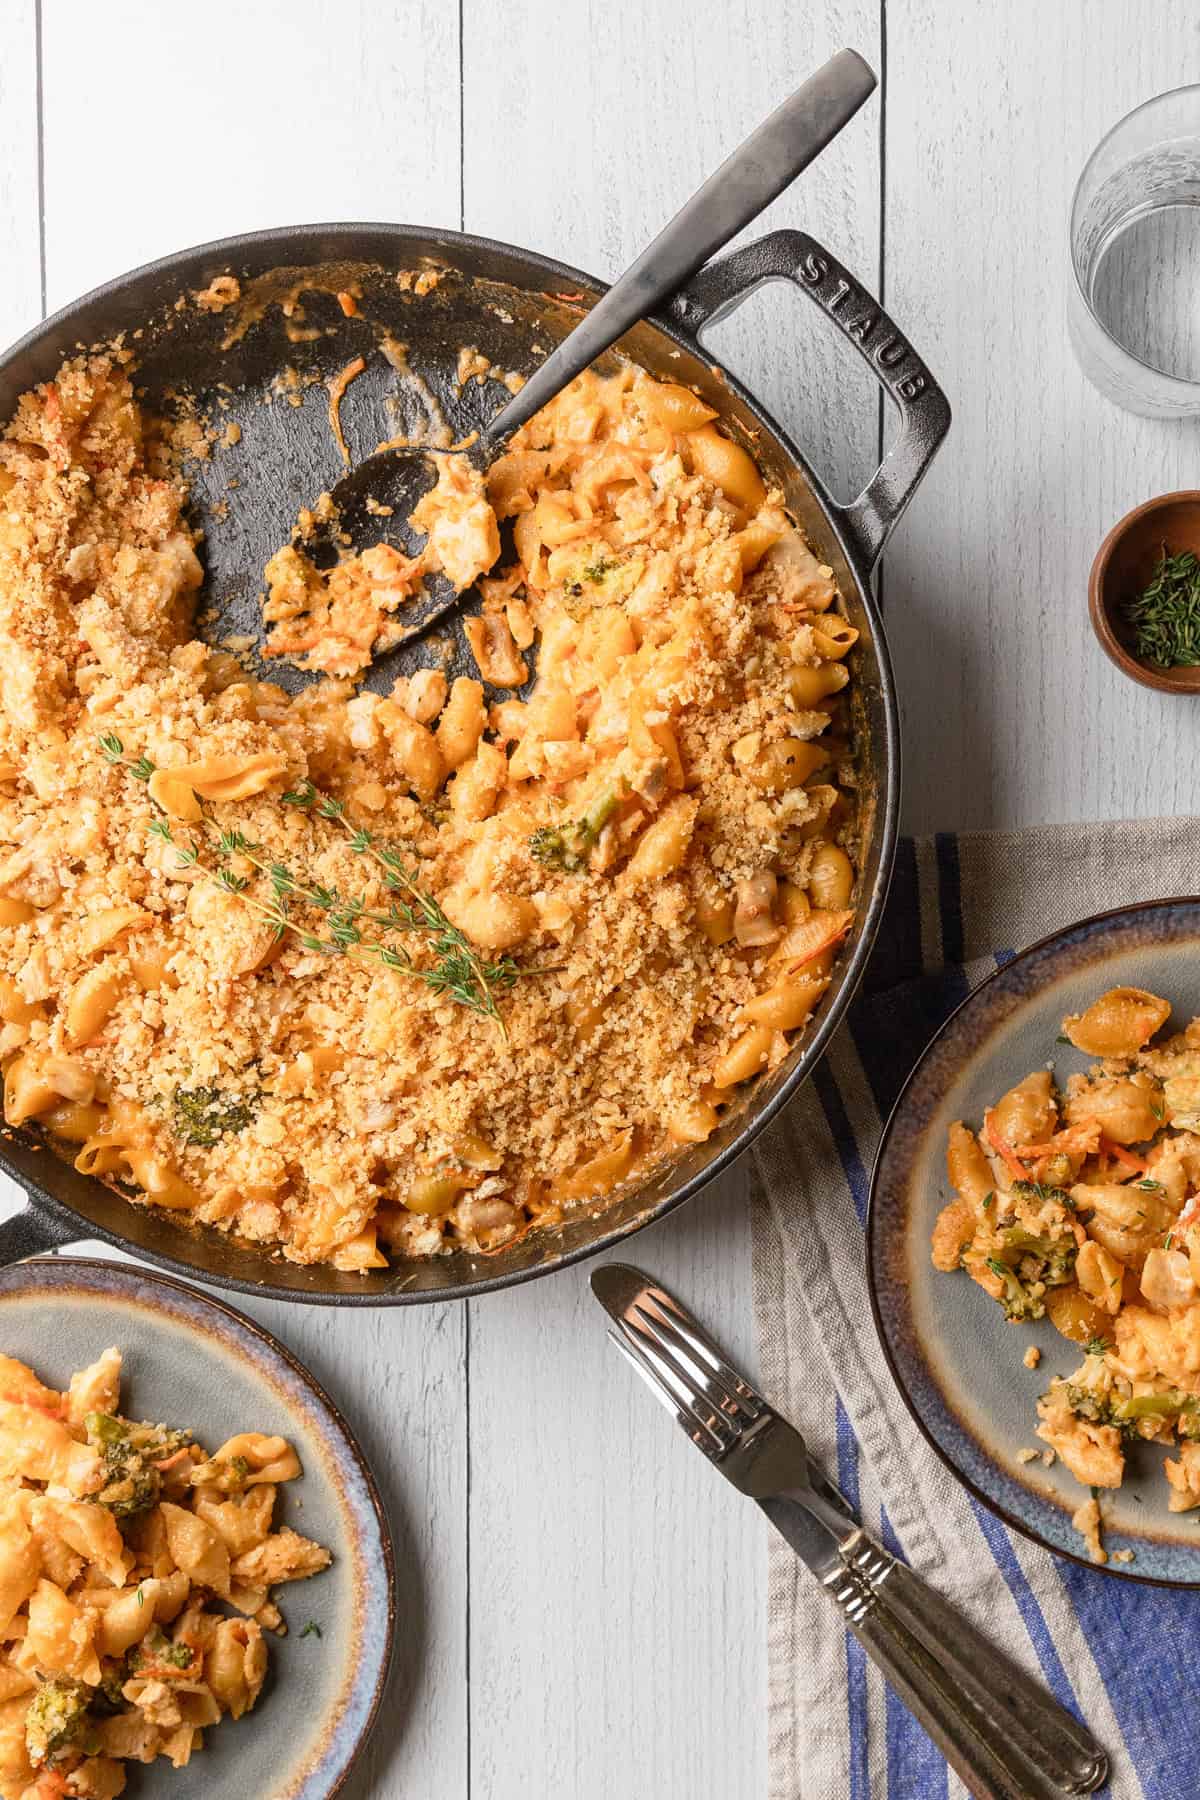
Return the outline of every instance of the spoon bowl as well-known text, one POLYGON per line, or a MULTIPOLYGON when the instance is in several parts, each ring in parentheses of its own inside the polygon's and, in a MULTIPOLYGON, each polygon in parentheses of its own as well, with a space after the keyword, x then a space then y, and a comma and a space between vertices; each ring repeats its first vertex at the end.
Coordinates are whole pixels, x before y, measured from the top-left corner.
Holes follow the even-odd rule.
MULTIPOLYGON (((418 556, 427 539, 410 521, 416 508, 437 483, 437 455, 452 454, 467 456, 479 467, 482 462, 477 446, 452 452, 435 451, 426 446, 397 446, 377 452, 357 464, 338 482, 332 492, 333 509, 329 517, 322 517, 307 533, 294 539, 292 544, 319 569, 325 572, 343 560, 384 541, 411 557, 418 556)), ((419 591, 404 615, 409 622, 390 647, 394 649, 424 635, 455 609, 471 589, 458 590, 440 570, 426 570, 419 591)))

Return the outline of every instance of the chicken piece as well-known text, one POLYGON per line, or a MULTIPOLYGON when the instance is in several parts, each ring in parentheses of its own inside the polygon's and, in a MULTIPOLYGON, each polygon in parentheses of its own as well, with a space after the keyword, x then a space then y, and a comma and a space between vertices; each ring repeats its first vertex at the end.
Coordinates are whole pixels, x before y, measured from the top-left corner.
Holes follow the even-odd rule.
POLYGON ((1113 1325, 1115 1344, 1111 1359, 1115 1367, 1131 1381, 1154 1381, 1182 1391, 1194 1392, 1200 1389, 1200 1307, 1192 1306, 1164 1314, 1128 1304, 1117 1315, 1113 1325))
POLYGON ((934 1226, 931 1253, 933 1265, 940 1270, 948 1272, 958 1269, 963 1263, 963 1254, 971 1245, 978 1220, 975 1211, 966 1199, 957 1199, 943 1207, 934 1226))
POLYGON ((1038 1402, 1038 1412, 1041 1422, 1036 1432, 1059 1456, 1076 1479, 1087 1486, 1120 1487, 1124 1475, 1124 1457, 1120 1431, 1112 1425, 1098 1423, 1071 1409, 1067 1383, 1056 1380, 1038 1402))
POLYGON ((1200 1190, 1200 1137, 1189 1131, 1177 1131, 1163 1138, 1148 1152, 1146 1178, 1157 1182, 1166 1200, 1176 1209, 1182 1208, 1186 1198, 1200 1190))
POLYGON ((496 515, 486 497, 483 477, 461 453, 438 457, 438 482, 412 512, 410 523, 429 537, 421 558, 426 569, 441 570, 459 593, 492 567, 499 555, 500 545, 496 515))
POLYGON ((771 546, 760 565, 763 587, 774 594, 780 607, 786 611, 823 611, 830 605, 837 591, 831 568, 816 558, 799 532, 792 529, 771 546))
POLYGON ((302 669, 319 670, 329 675, 352 677, 369 665, 372 655, 388 649, 403 635, 404 625, 391 616, 414 597, 419 588, 423 560, 407 558, 388 544, 378 544, 324 573, 292 546, 281 548, 265 567, 268 597, 261 610, 270 630, 263 650, 267 657, 286 657, 302 669))
POLYGON ((1188 1257, 1183 1251, 1176 1249, 1154 1248, 1147 1253, 1141 1276, 1141 1293, 1151 1306, 1164 1311, 1195 1304, 1200 1297, 1191 1270, 1188 1257))
POLYGON ((1200 1061, 1192 1052, 1186 1059, 1188 1066, 1183 1068, 1176 1066, 1163 1082, 1163 1097, 1167 1121, 1174 1127, 1192 1131, 1200 1124, 1200 1070, 1194 1066, 1200 1061))
POLYGON ((280 1531, 269 1536, 264 1541, 235 1559, 232 1568, 233 1577, 241 1583, 264 1587, 287 1581, 307 1578, 325 1568, 332 1559, 328 1549, 285 1527, 280 1531))
POLYGON ((1168 1502, 1169 1511, 1173 1513, 1186 1511, 1200 1505, 1200 1442, 1188 1441, 1180 1444, 1178 1460, 1165 1459, 1163 1468, 1171 1490, 1168 1502))
POLYGON ((1102 1566, 1108 1559, 1101 1542, 1101 1516, 1098 1501, 1093 1497, 1081 1505, 1072 1516, 1072 1525, 1084 1539, 1092 1562, 1102 1566))

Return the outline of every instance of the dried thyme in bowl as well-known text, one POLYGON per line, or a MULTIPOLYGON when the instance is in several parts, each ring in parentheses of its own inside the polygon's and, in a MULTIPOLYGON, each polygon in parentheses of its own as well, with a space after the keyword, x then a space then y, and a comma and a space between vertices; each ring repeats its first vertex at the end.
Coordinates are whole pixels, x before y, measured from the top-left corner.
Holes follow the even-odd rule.
POLYGON ((1161 668, 1200 666, 1200 558, 1190 550, 1169 554, 1165 543, 1150 581, 1140 593, 1121 602, 1121 616, 1130 629, 1133 651, 1142 662, 1161 668))

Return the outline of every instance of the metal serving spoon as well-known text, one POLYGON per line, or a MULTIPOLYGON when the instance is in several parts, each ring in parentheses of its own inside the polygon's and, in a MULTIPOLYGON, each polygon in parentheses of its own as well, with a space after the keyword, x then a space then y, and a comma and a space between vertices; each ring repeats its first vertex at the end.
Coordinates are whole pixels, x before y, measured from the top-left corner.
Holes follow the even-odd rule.
MULTIPOLYGON (((485 472, 518 430, 627 331, 673 295, 714 254, 751 221, 798 176, 862 106, 877 85, 873 71, 855 51, 842 50, 808 79, 721 165, 511 399, 493 417, 465 453, 476 468, 485 472)), ((332 539, 341 550, 364 548, 379 541, 381 506, 403 523, 435 481, 435 464, 426 446, 388 448, 365 459, 334 486, 332 539)), ((424 578, 429 604, 404 636, 407 640, 422 634, 459 604, 462 596, 442 574, 424 578)))

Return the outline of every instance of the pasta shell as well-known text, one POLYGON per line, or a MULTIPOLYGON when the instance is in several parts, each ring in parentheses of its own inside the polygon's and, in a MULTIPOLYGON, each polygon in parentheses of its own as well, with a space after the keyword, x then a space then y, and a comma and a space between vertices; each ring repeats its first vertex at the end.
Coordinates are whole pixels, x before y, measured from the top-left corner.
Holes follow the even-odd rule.
POLYGON ((231 801, 247 798, 262 791, 286 772, 286 760, 278 754, 263 752, 247 756, 218 756, 187 765, 176 773, 184 778, 197 795, 213 801, 231 801))
POLYGON ((108 908, 101 912, 90 916, 84 922, 80 936, 81 946, 86 954, 92 954, 110 944, 124 932, 141 922, 150 923, 149 915, 136 905, 124 905, 108 908))
POLYGON ((195 791, 179 770, 156 769, 150 777, 148 788, 151 800, 171 818, 188 823, 198 822, 202 816, 202 810, 195 791))

